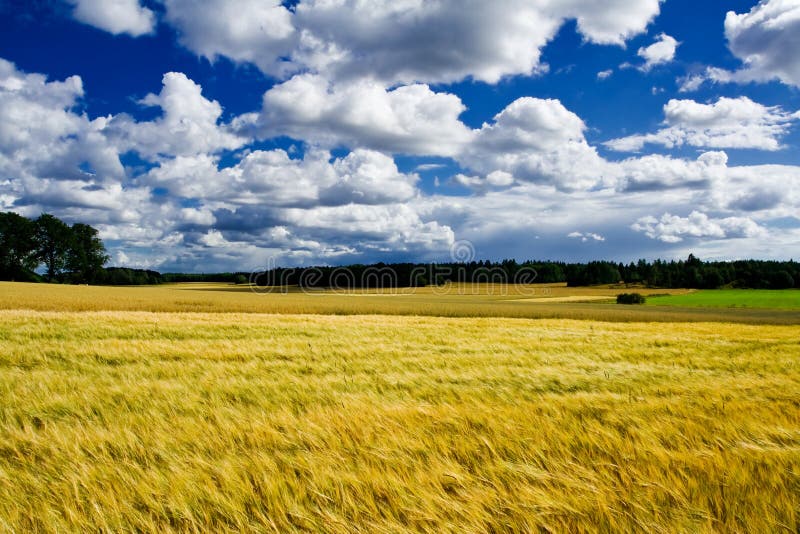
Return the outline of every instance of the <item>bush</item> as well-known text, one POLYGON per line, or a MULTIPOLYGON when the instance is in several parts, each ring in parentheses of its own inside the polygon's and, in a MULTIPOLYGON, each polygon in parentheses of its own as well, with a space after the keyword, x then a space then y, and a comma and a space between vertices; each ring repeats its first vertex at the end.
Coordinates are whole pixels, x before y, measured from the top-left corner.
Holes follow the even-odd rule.
POLYGON ((646 300, 644 296, 638 293, 625 293, 617 295, 617 304, 624 304, 628 305, 639 304, 644 304, 646 300))

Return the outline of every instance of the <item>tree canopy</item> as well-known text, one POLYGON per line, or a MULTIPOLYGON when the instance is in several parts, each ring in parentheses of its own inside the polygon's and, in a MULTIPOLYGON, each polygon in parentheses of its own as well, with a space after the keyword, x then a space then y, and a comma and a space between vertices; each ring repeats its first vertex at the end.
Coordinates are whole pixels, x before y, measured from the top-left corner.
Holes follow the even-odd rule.
POLYGON ((6 280, 33 281, 38 279, 37 269, 43 265, 45 279, 50 282, 96 283, 103 279, 103 266, 109 259, 104 245, 95 228, 83 223, 76 223, 71 226, 53 215, 45 213, 32 220, 14 213, 0 213, 0 279, 6 280))

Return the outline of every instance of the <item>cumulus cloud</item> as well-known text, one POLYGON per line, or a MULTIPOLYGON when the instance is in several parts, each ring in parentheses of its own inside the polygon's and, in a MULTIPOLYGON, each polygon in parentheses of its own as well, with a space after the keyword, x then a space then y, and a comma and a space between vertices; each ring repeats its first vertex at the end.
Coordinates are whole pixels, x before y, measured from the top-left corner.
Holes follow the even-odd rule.
POLYGON ((176 231, 182 241, 178 248, 156 244, 170 265, 189 265, 201 261, 222 265, 262 266, 269 257, 286 264, 327 261, 346 255, 354 261, 366 254, 376 256, 405 252, 416 257, 447 248, 453 240, 452 229, 418 213, 411 202, 416 194, 417 175, 400 174, 392 158, 376 152, 357 150, 341 158, 331 159, 330 154, 320 151, 307 153, 303 159, 293 159, 283 150, 250 152, 235 166, 219 169, 214 161, 191 161, 185 157, 166 161, 138 180, 152 190, 168 190, 165 207, 149 206, 148 226, 162 227, 162 235, 176 231), (189 198, 200 206, 176 210, 175 205, 182 195, 199 195, 189 198))
MULTIPOLYGON (((161 107, 162 116, 147 122, 124 116, 89 118, 79 110, 84 88, 79 77, 50 82, 43 76, 19 72, 12 64, 0 62, 0 202, 4 207, 35 216, 45 208, 65 217, 97 225, 115 258, 126 258, 130 265, 189 270, 262 267, 269 256, 282 264, 444 258, 454 238, 474 240, 481 256, 585 258, 588 243, 615 257, 684 253, 682 242, 696 251, 735 255, 763 243, 774 245, 773 257, 792 247, 792 236, 770 224, 795 216, 800 205, 800 167, 774 165, 729 167, 725 152, 705 152, 694 160, 651 154, 615 161, 604 159, 586 139, 587 123, 556 99, 523 98, 514 101, 478 129, 470 129, 458 120, 464 106, 459 98, 420 84, 387 89, 372 80, 330 81, 318 74, 301 74, 267 92, 263 109, 227 124, 221 122, 221 105, 204 97, 200 86, 178 72, 165 75, 161 92, 143 97, 142 105, 161 107), (472 191, 437 195, 425 192, 418 175, 406 168, 430 169, 430 160, 394 159, 392 153, 449 155, 453 160, 434 160, 455 173, 441 188, 459 184, 472 191), (250 138, 289 134, 308 142, 299 150, 257 150, 250 138), (132 149, 150 162, 146 170, 121 167, 118 153, 132 149), (688 204, 698 213, 685 216, 686 208, 688 204), (332 152, 332 146, 346 146, 349 150, 332 152)), ((666 126, 718 137, 727 120, 752 120, 751 127, 780 143, 782 133, 755 127, 781 125, 784 110, 732 101, 731 107, 677 100, 665 108, 666 126)), ((688 132, 682 143, 692 145, 688 132)))
POLYGON ((441 250, 454 242, 453 230, 435 221, 424 222, 417 211, 411 206, 406 204, 390 204, 377 206, 355 205, 327 207, 323 206, 307 210, 287 209, 287 219, 293 226, 308 231, 310 235, 320 239, 329 239, 335 235, 339 239, 345 238, 356 247, 362 249, 379 249, 384 248, 385 252, 405 252, 435 249, 441 250))
POLYGON ((280 58, 289 52, 296 41, 296 32, 292 22, 292 13, 278 0, 209 0, 199 3, 194 0, 165 0, 165 21, 177 28, 180 42, 199 55, 213 61, 223 56, 237 62, 247 62, 255 64, 263 71, 270 74, 279 74, 286 68, 280 58))
POLYGON ((739 14, 733 11, 727 13, 725 21, 725 33, 730 51, 743 63, 742 67, 732 71, 715 67, 708 67, 705 72, 687 77, 682 80, 681 91, 692 91, 698 89, 704 82, 731 83, 763 82, 777 80, 785 84, 800 87, 800 57, 796 52, 800 47, 800 2, 796 0, 762 0, 748 12, 739 14))
POLYGON ((370 148, 395 153, 449 156, 455 155, 463 144, 471 140, 472 132, 458 118, 465 108, 459 97, 454 94, 433 92, 427 85, 415 84, 388 90, 374 81, 364 80, 352 83, 332 84, 319 75, 303 74, 277 85, 264 94, 262 115, 239 118, 239 127, 247 130, 247 120, 255 124, 259 135, 267 137, 286 135, 322 146, 332 147, 341 146, 370 148))
POLYGON ((688 237, 697 238, 725 239, 747 237, 754 237, 764 233, 764 229, 748 217, 730 217, 718 219, 711 218, 704 213, 693 211, 686 217, 675 216, 665 212, 660 219, 651 216, 641 217, 630 227, 635 231, 643 233, 653 239, 657 239, 666 243, 677 243, 688 237))
POLYGON ((123 150, 134 150, 148 158, 156 158, 160 155, 179 156, 217 152, 221 150, 239 148, 249 140, 231 132, 229 126, 218 124, 223 111, 218 102, 208 100, 202 96, 202 88, 182 73, 170 72, 163 76, 163 88, 159 94, 149 94, 139 102, 144 106, 160 107, 163 112, 163 116, 152 121, 138 122, 126 116, 117 116, 110 122, 110 128, 117 142, 123 150))
POLYGON ((233 205, 256 205, 274 207, 308 207, 317 205, 376 204, 406 201, 416 194, 417 174, 401 174, 392 158, 381 153, 358 148, 343 157, 332 160, 329 151, 309 150, 302 159, 292 159, 286 151, 277 149, 269 151, 251 151, 235 165, 219 170, 217 158, 206 154, 191 156, 180 156, 163 161, 160 165, 138 179, 142 183, 154 188, 167 189, 171 195, 193 199, 201 199, 233 205))
POLYGON ((27 206, 37 203, 62 207, 71 202, 76 205, 102 207, 105 201, 110 205, 105 209, 112 210, 120 204, 103 195, 105 191, 124 176, 125 172, 115 148, 105 137, 107 118, 91 120, 84 114, 73 111, 83 94, 83 85, 80 77, 72 76, 63 81, 48 81, 45 76, 20 72, 11 62, 0 59, 0 176, 8 179, 4 187, 3 204, 6 209, 13 206, 27 206))
POLYGON ((83 164, 88 164, 92 172, 107 175, 117 175, 122 173, 122 168, 116 155, 104 141, 100 132, 107 126, 104 119, 91 121, 84 115, 72 111, 84 93, 81 77, 72 76, 63 81, 48 82, 43 75, 22 73, 10 62, 0 59, 0 146, 3 162, 10 167, 15 167, 24 175, 27 168, 33 174, 59 178, 79 177, 84 171, 79 168, 83 164))
POLYGON ((800 166, 778 165, 756 165, 731 167, 726 170, 724 184, 704 192, 705 197, 701 201, 717 210, 726 210, 732 212, 753 214, 765 219, 770 218, 795 217, 800 207, 800 166))
POLYGON ((542 69, 540 62, 541 49, 555 34, 561 23, 560 17, 527 2, 516 1, 488 2, 471 1, 466 4, 452 0, 434 3, 416 0, 397 2, 386 0, 367 3, 351 0, 323 1, 309 0, 298 4, 296 18, 307 34, 294 58, 319 72, 326 72, 337 78, 374 76, 388 83, 433 82, 450 82, 469 77, 492 83, 509 74, 531 74, 542 69))
POLYGON ((645 71, 650 71, 653 67, 666 64, 673 61, 678 47, 680 43, 674 38, 664 33, 660 33, 657 37, 656 41, 652 44, 646 47, 641 47, 637 53, 639 57, 643 58, 645 62, 639 69, 645 71))
POLYGON ((474 141, 464 148, 458 159, 461 164, 484 175, 500 170, 519 180, 551 184, 560 189, 569 190, 589 188, 605 182, 608 177, 606 173, 606 163, 587 142, 584 136, 585 124, 578 116, 565 108, 559 100, 524 97, 515 101, 494 117, 493 123, 484 125, 477 133, 474 141))
POLYGON ((744 72, 756 79, 766 80, 778 79, 788 84, 800 86, 800 59, 796 52, 800 47, 800 3, 795 0, 766 0, 753 7, 749 13, 739 14, 728 12, 725 21, 725 33, 731 50, 744 64, 744 72))
POLYGON ((612 76, 613 72, 612 68, 607 70, 604 70, 597 73, 597 79, 599 80, 603 80, 607 79, 612 76))
POLYGON ((623 45, 625 41, 645 31, 649 23, 659 14, 661 0, 604 0, 592 2, 585 2, 578 0, 563 0, 551 4, 557 12, 568 18, 576 18, 579 32, 588 40, 594 43, 623 45))
POLYGON ((727 172, 727 164, 728 158, 726 152, 707 152, 702 154, 694 161, 655 154, 624 160, 613 165, 614 171, 617 178, 616 187, 618 191, 662 191, 666 189, 680 188, 699 189, 708 188, 724 180, 727 172))
POLYGON ((76 20, 116 35, 125 34, 136 37, 151 33, 155 30, 156 18, 153 11, 141 5, 140 0, 69 0, 74 6, 73 16, 76 20))
MULTIPOLYGON (((292 262, 315 257, 319 261, 345 254, 355 258, 364 253, 384 254, 403 250, 423 255, 431 248, 445 249, 453 239, 451 229, 435 221, 425 220, 407 203, 417 195, 418 175, 401 173, 392 158, 378 152, 358 148, 343 157, 332 159, 328 151, 310 150, 301 159, 293 159, 284 150, 254 151, 247 154, 234 166, 218 169, 217 159, 208 155, 182 156, 167 160, 137 180, 152 189, 167 190, 169 197, 187 198, 202 203, 202 207, 179 210, 180 217, 169 224, 185 233, 194 225, 213 227, 186 239, 204 249, 213 248, 220 254, 219 261, 234 261, 229 257, 247 251, 254 256, 259 249, 264 256, 280 256, 292 262)), ((193 249, 192 254, 206 254, 193 249)))
POLYGON ((213 214, 209 209, 195 208, 184 208, 180 210, 180 220, 191 225, 204 226, 208 227, 214 224, 216 220, 213 214))
POLYGON ((501 170, 497 170, 487 174, 486 176, 481 176, 467 175, 463 173, 458 173, 450 179, 454 183, 466 187, 476 192, 481 193, 493 189, 500 189, 508 187, 515 183, 514 176, 507 172, 501 170))
POLYGON ((623 45, 627 39, 643 32, 660 10, 660 0, 606 0, 590 3, 565 0, 535 4, 526 0, 503 0, 496 2, 449 0, 431 2, 420 0, 379 0, 368 2, 357 0, 302 0, 290 11, 279 1, 238 0, 234 2, 210 0, 200 7, 187 0, 165 0, 166 21, 177 28, 182 44, 210 60, 222 55, 238 62, 253 62, 266 73, 280 75, 296 71, 312 71, 338 81, 356 78, 376 78, 389 85, 419 82, 446 83, 471 78, 496 84, 503 76, 533 74, 547 69, 541 62, 541 51, 567 20, 576 19, 578 32, 590 43, 623 45))
POLYGON ((614 150, 631 152, 640 150, 647 144, 656 144, 671 148, 680 147, 685 145, 710 148, 749 148, 772 151, 782 149, 781 139, 788 133, 792 123, 800 118, 800 113, 788 113, 778 106, 765 106, 743 96, 736 98, 721 97, 716 103, 710 104, 699 103, 692 100, 670 100, 664 107, 665 121, 666 127, 654 133, 633 135, 608 141, 604 145, 614 150))
POLYGON ((235 164, 220 168, 220 149, 240 147, 243 141, 219 123, 220 105, 202 97, 200 87, 180 73, 168 73, 161 93, 146 96, 141 103, 162 107, 163 117, 141 123, 125 116, 103 117, 92 120, 73 110, 84 94, 80 77, 51 82, 41 75, 21 73, 9 62, 0 61, 0 170, 3 208, 34 216, 46 210, 70 220, 97 225, 115 258, 127 258, 133 266, 191 268, 199 264, 221 268, 262 263, 269 256, 283 257, 287 262, 319 261, 344 255, 385 254, 398 250, 421 256, 433 249, 446 250, 453 238, 452 229, 416 212, 409 203, 419 194, 417 174, 401 172, 390 155, 359 148, 333 159, 330 152, 307 147, 301 158, 292 158, 285 150, 245 151, 235 164), (156 164, 142 175, 129 175, 120 163, 119 151, 135 150, 156 164))
POLYGON ((400 173, 393 159, 381 153, 361 149, 357 149, 344 158, 336 160, 332 165, 337 179, 333 184, 322 190, 320 199, 323 204, 338 205, 348 203, 371 204, 383 204, 408 200, 416 194, 415 185, 419 178, 417 175, 400 173))

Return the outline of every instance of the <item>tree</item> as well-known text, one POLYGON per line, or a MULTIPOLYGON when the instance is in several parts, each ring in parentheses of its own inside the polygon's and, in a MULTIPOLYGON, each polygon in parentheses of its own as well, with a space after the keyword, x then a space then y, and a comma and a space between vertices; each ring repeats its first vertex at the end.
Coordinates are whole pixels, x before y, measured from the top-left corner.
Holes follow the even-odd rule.
POLYGON ((790 289, 794 287, 795 281, 791 274, 785 270, 782 270, 775 273, 771 276, 771 287, 775 289, 790 289))
POLYGON ((35 221, 36 241, 39 259, 44 263, 47 270, 47 281, 52 282, 62 272, 66 264, 71 232, 69 226, 51 214, 42 213, 35 221))
POLYGON ((15 213, 0 213, 0 278, 8 280, 27 280, 33 278, 33 272, 38 264, 35 236, 35 226, 30 220, 15 213))
POLYGON ((724 280, 718 269, 715 267, 708 267, 705 272, 703 278, 703 287, 707 289, 716 289, 724 284, 724 280))
POLYGON ((71 277, 74 282, 85 283, 96 282, 103 266, 109 259, 104 246, 98 235, 98 230, 86 224, 76 223, 71 228, 65 262, 66 269, 71 273, 71 277))

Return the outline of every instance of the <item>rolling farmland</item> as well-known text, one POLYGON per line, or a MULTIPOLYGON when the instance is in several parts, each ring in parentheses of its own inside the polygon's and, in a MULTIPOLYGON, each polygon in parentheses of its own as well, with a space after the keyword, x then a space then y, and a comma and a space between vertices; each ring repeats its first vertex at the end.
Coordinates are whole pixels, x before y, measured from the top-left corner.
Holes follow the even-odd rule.
MULTIPOLYGON (((116 288, 5 285, 0 316, 0 526, 11 531, 137 530, 142 531, 531 531, 536 530, 763 531, 796 530, 800 522, 800 340, 798 325, 577 320, 498 317, 451 317, 341 312, 255 313, 242 291, 126 287, 129 310, 98 311, 93 308, 121 306, 116 288), (199 312, 178 307, 188 300, 196 306, 241 306, 249 311, 199 312), (105 293, 105 300, 76 297, 81 293, 105 293), (187 299, 193 291, 209 295, 206 301, 187 299), (52 301, 41 300, 41 288, 52 289, 52 301)), ((414 296, 277 295, 253 299, 340 299, 366 306, 380 306, 414 296)), ((497 303, 502 312, 509 306, 609 306, 563 302, 546 304, 497 303)), ((486 302, 474 315, 489 314, 486 302)), ((496 295, 469 296, 491 301, 496 295)))

